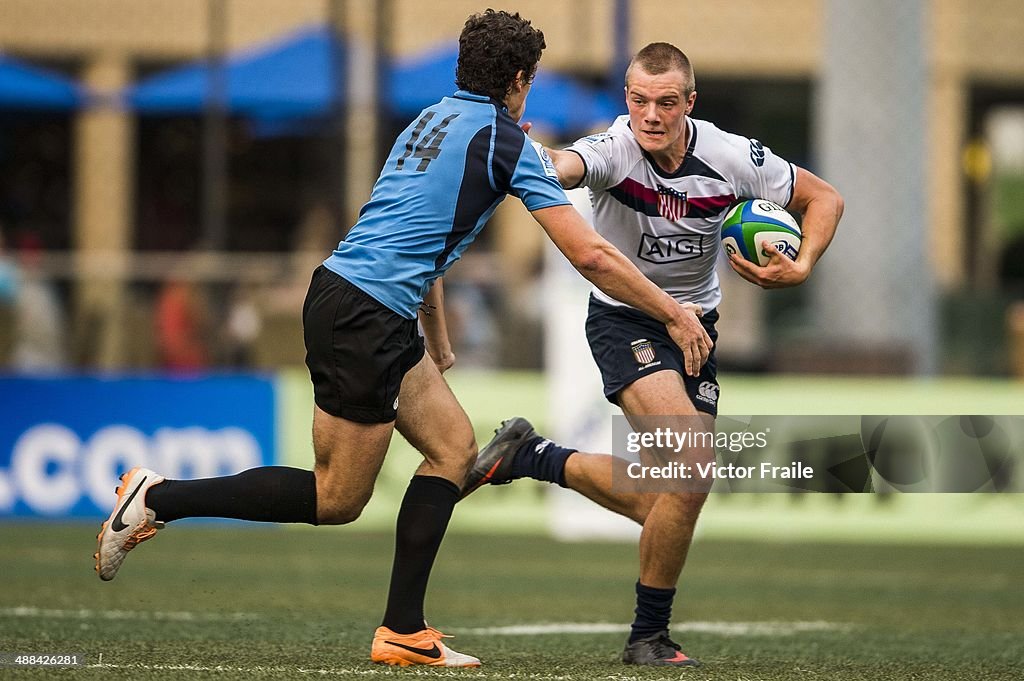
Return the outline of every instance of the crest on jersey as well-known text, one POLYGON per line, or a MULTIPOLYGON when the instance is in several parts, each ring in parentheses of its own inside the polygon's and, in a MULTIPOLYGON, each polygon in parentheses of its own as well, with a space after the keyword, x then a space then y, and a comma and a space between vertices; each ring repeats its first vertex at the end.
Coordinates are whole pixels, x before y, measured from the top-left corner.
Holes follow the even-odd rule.
POLYGON ((687 201, 687 193, 678 191, 668 187, 658 186, 658 210, 661 216, 670 221, 677 221, 686 215, 688 206, 687 201))
POLYGON ((641 365, 648 365, 655 361, 655 354, 652 343, 647 339, 639 339, 631 342, 631 349, 637 363, 641 365))

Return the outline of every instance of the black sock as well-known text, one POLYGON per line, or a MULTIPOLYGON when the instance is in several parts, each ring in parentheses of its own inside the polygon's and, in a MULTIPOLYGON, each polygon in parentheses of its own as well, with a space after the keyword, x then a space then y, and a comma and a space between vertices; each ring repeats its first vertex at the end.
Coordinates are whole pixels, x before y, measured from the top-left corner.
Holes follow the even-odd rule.
POLYGON ((568 457, 577 450, 562 447, 541 436, 537 436, 522 443, 517 450, 515 458, 512 463, 511 477, 515 479, 527 477, 543 481, 555 483, 563 487, 567 487, 565 479, 565 465, 568 457))
POLYGON ((168 522, 187 517, 215 517, 268 522, 317 524, 315 475, 312 471, 278 466, 268 466, 251 469, 232 476, 192 480, 167 480, 151 487, 146 494, 146 507, 154 511, 157 521, 168 522))
POLYGON ((636 585, 637 603, 635 611, 635 620, 631 626, 630 643, 668 629, 674 596, 676 592, 676 588, 664 589, 648 587, 637 581, 636 585))
POLYGON ((427 583, 434 560, 460 492, 459 487, 446 479, 432 476, 414 476, 407 489, 397 519, 395 555, 386 610, 382 624, 398 634, 410 634, 424 629, 424 600, 427 583))

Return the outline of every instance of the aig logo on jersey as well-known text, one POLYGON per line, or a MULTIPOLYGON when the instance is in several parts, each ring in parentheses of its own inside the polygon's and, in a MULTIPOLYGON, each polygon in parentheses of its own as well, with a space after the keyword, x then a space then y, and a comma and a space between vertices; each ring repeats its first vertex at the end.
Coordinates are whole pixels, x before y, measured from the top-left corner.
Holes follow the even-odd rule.
POLYGON ((703 235, 683 235, 679 234, 662 236, 647 234, 643 234, 637 256, 644 261, 659 264, 674 263, 694 259, 703 255, 703 235))
POLYGON ((673 222, 677 221, 686 215, 688 210, 687 193, 678 191, 668 187, 658 186, 658 210, 660 215, 666 219, 673 222))
POLYGON ((719 386, 709 381, 704 381, 699 384, 695 398, 714 406, 717 402, 719 397, 719 386))
POLYGON ((639 339, 631 342, 631 350, 636 361, 643 369, 655 362, 655 352, 652 343, 647 339, 639 339))

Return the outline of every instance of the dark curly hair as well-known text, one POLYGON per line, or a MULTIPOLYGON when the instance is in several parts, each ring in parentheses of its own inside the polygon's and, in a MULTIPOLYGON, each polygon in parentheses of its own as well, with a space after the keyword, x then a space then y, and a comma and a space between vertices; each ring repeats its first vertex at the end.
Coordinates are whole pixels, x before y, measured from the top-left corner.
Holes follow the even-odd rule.
POLYGON ((468 17, 459 39, 459 53, 456 74, 456 84, 460 89, 486 95, 503 102, 513 86, 517 72, 523 71, 525 82, 532 82, 543 50, 546 46, 543 32, 531 26, 531 22, 516 14, 488 9, 484 12, 468 17))

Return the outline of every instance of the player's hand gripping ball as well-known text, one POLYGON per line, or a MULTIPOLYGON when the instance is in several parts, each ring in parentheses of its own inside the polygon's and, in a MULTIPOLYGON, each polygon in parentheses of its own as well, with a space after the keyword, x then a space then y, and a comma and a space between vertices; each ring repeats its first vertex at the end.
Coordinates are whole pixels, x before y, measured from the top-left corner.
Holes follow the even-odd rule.
POLYGON ((775 246, 781 254, 795 261, 799 252, 802 236, 801 231, 795 220, 784 208, 773 202, 763 199, 754 199, 741 202, 729 210, 721 229, 722 247, 729 256, 735 254, 761 267, 768 264, 771 254, 765 251, 762 245, 766 240, 775 246))

